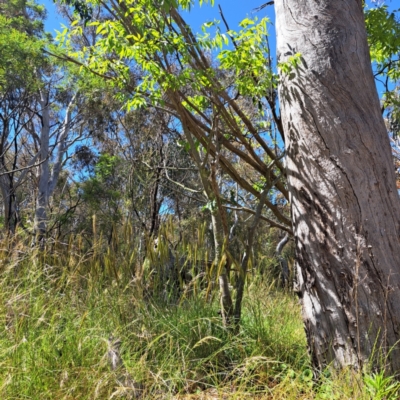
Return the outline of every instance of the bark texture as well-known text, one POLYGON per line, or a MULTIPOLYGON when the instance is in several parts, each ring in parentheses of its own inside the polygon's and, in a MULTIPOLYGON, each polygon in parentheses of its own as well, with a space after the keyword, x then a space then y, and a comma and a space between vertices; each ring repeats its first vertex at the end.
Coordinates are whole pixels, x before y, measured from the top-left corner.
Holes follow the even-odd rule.
POLYGON ((275 0, 278 62, 284 63, 297 52, 301 54, 300 64, 289 73, 281 73, 279 92, 287 155, 287 169, 296 245, 299 293, 302 300, 304 321, 314 365, 321 368, 332 361, 337 367, 348 366, 361 367, 375 351, 385 356, 390 370, 400 373, 400 353, 397 347, 390 352, 400 338, 400 205, 388 137, 381 113, 372 71, 362 9, 361 0, 275 0))

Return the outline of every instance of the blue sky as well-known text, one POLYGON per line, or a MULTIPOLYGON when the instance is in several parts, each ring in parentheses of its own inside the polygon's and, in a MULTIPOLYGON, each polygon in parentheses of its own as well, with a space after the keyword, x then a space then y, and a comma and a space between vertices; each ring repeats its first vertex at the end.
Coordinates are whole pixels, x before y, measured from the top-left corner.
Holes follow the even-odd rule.
MULTIPOLYGON (((240 21, 247 17, 253 18, 255 15, 260 19, 266 16, 270 21, 269 31, 270 33, 270 46, 272 59, 274 59, 276 48, 274 21, 275 21, 274 6, 268 6, 256 13, 255 9, 269 0, 215 0, 215 6, 213 7, 209 4, 204 4, 200 7, 197 0, 195 5, 190 12, 185 12, 183 15, 187 22, 191 25, 194 32, 201 32, 201 25, 214 19, 221 20, 219 11, 218 4, 222 8, 224 15, 229 25, 230 29, 236 30, 240 21)), ((48 12, 48 16, 45 25, 48 32, 55 34, 55 30, 60 30, 63 23, 65 23, 61 16, 56 13, 56 7, 53 0, 37 0, 38 3, 44 4, 48 12)), ((391 11, 399 8, 398 0, 366 0, 368 6, 372 7, 377 4, 386 4, 391 11)), ((378 92, 382 92, 383 87, 378 82, 378 92)), ((221 21, 221 28, 224 32, 225 28, 221 21)))
MULTIPOLYGON (((204 4, 200 7, 197 3, 193 8, 186 18, 196 32, 200 31, 200 27, 202 23, 215 19, 221 20, 218 7, 219 4, 222 8, 225 16, 229 24, 231 29, 236 29, 239 22, 247 16, 251 17, 256 15, 260 18, 267 16, 274 23, 274 6, 268 6, 258 12, 254 10, 268 0, 216 0, 214 8, 208 4, 204 4)), ((63 19, 55 12, 56 8, 53 0, 37 0, 39 4, 44 4, 48 12, 48 18, 46 22, 46 27, 48 31, 53 33, 55 29, 59 29, 63 19)), ((396 8, 395 4, 399 0, 367 0, 367 4, 372 7, 374 4, 384 2, 392 10, 396 8)), ((273 30, 270 37, 274 36, 273 30)))
MULTIPOLYGON (((227 21, 231 29, 236 30, 240 21, 247 17, 251 18, 255 16, 259 18, 267 17, 271 23, 269 28, 270 32, 270 39, 271 55, 275 56, 275 40, 274 23, 275 19, 274 10, 274 6, 268 6, 256 13, 255 9, 269 0, 215 0, 215 6, 213 7, 209 4, 204 4, 200 7, 197 0, 195 5, 190 12, 184 14, 184 17, 191 26, 194 32, 201 32, 200 28, 203 23, 216 19, 221 20, 218 5, 220 5, 227 21)), ((56 7, 53 0, 37 0, 39 4, 44 4, 48 12, 48 17, 46 21, 46 30, 54 34, 56 30, 60 30, 61 24, 66 23, 56 12, 56 7)), ((367 5, 373 6, 377 3, 383 3, 387 4, 390 10, 394 10, 398 0, 367 0, 367 5)), ((224 31, 224 28, 221 21, 221 26, 224 31)))
MULTIPOLYGON (((208 4, 203 4, 203 6, 199 8, 198 4, 192 9, 187 18, 188 22, 192 25, 194 31, 200 31, 200 27, 202 23, 215 19, 220 19, 218 4, 222 7, 223 11, 231 29, 235 29, 240 21, 247 16, 257 15, 260 17, 268 16, 273 19, 273 6, 268 6, 256 14, 253 10, 268 0, 249 0, 245 1, 241 0, 217 0, 214 7, 212 7, 208 4)), ((56 15, 54 2, 51 0, 37 0, 39 4, 44 4, 48 12, 48 18, 46 22, 46 27, 48 31, 52 32, 56 29, 59 29, 60 25, 63 21, 61 17, 56 15)))
MULTIPOLYGON (((268 0, 215 0, 215 5, 213 8, 208 4, 204 4, 200 7, 197 0, 195 5, 190 12, 183 14, 186 21, 191 25, 194 32, 201 32, 201 25, 205 22, 211 21, 215 19, 222 20, 219 13, 218 4, 222 7, 226 19, 231 29, 236 30, 240 21, 247 17, 253 18, 255 15, 259 18, 267 17, 270 21, 269 32, 270 30, 270 43, 271 55, 274 60, 276 47, 274 27, 275 16, 273 6, 268 6, 256 13, 255 9, 260 6, 268 0)), ((66 23, 56 12, 56 7, 53 0, 37 0, 39 3, 44 4, 48 12, 48 17, 46 23, 46 30, 51 33, 55 34, 55 30, 61 30, 61 24, 66 23)), ((376 6, 376 3, 386 3, 390 11, 396 10, 400 6, 398 0, 367 0, 367 6, 376 6)), ((377 88, 380 98, 383 93, 383 86, 377 81, 377 88)), ((224 32, 225 28, 221 20, 221 28, 224 32)))
MULTIPOLYGON (((240 21, 247 17, 253 18, 255 15, 260 19, 267 16, 273 23, 274 19, 274 10, 273 6, 269 6, 258 12, 253 11, 268 0, 216 0, 214 8, 209 4, 204 4, 200 7, 197 0, 195 5, 190 12, 184 13, 183 16, 187 22, 191 25, 194 32, 201 32, 201 25, 214 19, 221 20, 218 5, 222 8, 224 15, 229 25, 230 29, 236 30, 240 21)), ((48 12, 48 16, 45 25, 47 31, 55 35, 55 30, 60 30, 61 24, 67 24, 56 12, 56 7, 53 0, 37 0, 39 4, 44 4, 48 12)), ((271 24, 270 28, 271 50, 273 56, 275 53, 275 35, 274 28, 271 24)), ((220 29, 225 30, 222 24, 220 29)))

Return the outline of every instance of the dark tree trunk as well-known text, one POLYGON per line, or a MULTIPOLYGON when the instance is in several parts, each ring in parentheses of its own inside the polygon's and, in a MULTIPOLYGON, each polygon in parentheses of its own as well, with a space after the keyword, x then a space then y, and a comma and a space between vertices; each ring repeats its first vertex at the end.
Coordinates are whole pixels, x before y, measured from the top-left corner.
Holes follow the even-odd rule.
POLYGON ((390 371, 400 372, 400 350, 390 351, 400 338, 400 206, 389 142, 381 112, 372 72, 362 8, 361 0, 276 0, 278 63, 284 63, 297 52, 301 54, 299 66, 288 73, 281 72, 279 92, 287 155, 287 168, 294 227, 299 285, 299 294, 302 299, 304 321, 314 365, 320 368, 331 362, 340 367, 347 366, 362 367, 375 350, 389 356, 387 360, 390 371))
POLYGON ((0 182, 0 190, 2 194, 3 201, 4 207, 4 225, 6 234, 14 235, 15 233, 18 222, 17 203, 16 197, 14 193, 13 183, 12 180, 8 179, 8 176, 4 176, 3 182, 0 182))

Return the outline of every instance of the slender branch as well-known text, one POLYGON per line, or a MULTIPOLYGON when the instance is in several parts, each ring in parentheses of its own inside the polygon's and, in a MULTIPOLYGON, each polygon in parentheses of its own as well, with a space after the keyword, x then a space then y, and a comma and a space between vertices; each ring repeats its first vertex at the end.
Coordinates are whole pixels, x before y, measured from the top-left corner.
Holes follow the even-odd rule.
MULTIPOLYGON (((293 235, 293 231, 287 226, 282 224, 262 215, 259 218, 267 222, 272 226, 270 227, 275 227, 283 230, 291 235, 293 235)), ((256 214, 256 211, 246 207, 236 207, 227 205, 223 205, 225 208, 238 211, 243 211, 251 214, 254 215, 256 214)))
POLYGON ((11 174, 16 172, 25 171, 23 170, 34 168, 39 166, 45 162, 46 160, 47 162, 47 158, 43 160, 42 160, 38 163, 33 165, 29 165, 25 167, 20 168, 0 173, 0 177, 2 176, 11 174))
POLYGON ((260 11, 270 5, 273 5, 274 3, 274 1, 267 1, 269 2, 265 3, 258 7, 254 9, 256 12, 260 11))
POLYGON ((173 180, 169 177, 167 169, 165 169, 165 175, 167 179, 167 180, 176 185, 180 187, 186 191, 188 191, 192 193, 203 193, 203 191, 201 190, 197 190, 189 188, 186 186, 180 183, 173 180))

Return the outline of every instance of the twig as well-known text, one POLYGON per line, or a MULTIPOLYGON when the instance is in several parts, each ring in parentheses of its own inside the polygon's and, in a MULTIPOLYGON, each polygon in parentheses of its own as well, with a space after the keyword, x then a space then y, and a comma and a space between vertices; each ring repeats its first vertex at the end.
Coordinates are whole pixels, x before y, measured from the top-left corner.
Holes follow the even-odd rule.
MULTIPOLYGON (((275 227, 283 230, 291 235, 293 235, 293 231, 287 226, 279 223, 279 222, 274 221, 262 215, 259 218, 267 222, 273 227, 275 227)), ((234 207, 227 205, 223 205, 225 208, 233 210, 242 211, 255 215, 256 213, 255 211, 249 208, 245 207, 234 207)))
POLYGON ((254 9, 254 11, 258 12, 259 11, 260 11, 270 5, 273 5, 274 3, 274 1, 270 1, 266 3, 265 3, 262 5, 254 9))

